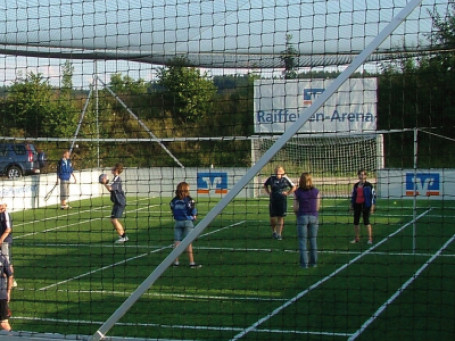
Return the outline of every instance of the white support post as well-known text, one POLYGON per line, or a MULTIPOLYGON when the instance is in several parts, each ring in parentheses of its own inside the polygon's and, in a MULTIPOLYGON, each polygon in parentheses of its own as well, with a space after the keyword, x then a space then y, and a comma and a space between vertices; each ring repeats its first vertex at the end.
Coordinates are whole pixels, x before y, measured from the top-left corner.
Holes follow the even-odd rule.
POLYGON ((99 169, 100 165, 100 147, 99 134, 100 130, 99 129, 99 100, 98 79, 99 81, 98 72, 98 62, 99 61, 95 60, 94 69, 94 79, 95 99, 95 108, 96 126, 97 146, 97 166, 99 169))
POLYGON ((125 104, 123 100, 118 97, 109 87, 105 83, 101 81, 110 94, 124 107, 127 111, 139 124, 163 149, 181 168, 184 168, 184 166, 172 153, 161 141, 159 141, 155 134, 148 128, 138 116, 134 114, 132 110, 125 104))
POLYGON ((416 250, 416 221, 415 219, 417 215, 417 178, 418 156, 418 128, 414 128, 414 156, 413 167, 414 171, 413 200, 413 233, 412 240, 413 238, 412 244, 413 242, 412 248, 414 254, 416 250))
POLYGON ((83 110, 82 110, 80 118, 70 147, 70 152, 71 154, 74 148, 75 142, 79 133, 81 126, 87 110, 89 102, 93 91, 91 86, 90 89, 90 90, 87 98, 84 104, 83 110))
POLYGON ((385 161, 384 142, 384 135, 382 134, 378 134, 376 138, 376 149, 377 153, 376 158, 377 158, 376 165, 376 170, 383 169, 385 166, 385 161))

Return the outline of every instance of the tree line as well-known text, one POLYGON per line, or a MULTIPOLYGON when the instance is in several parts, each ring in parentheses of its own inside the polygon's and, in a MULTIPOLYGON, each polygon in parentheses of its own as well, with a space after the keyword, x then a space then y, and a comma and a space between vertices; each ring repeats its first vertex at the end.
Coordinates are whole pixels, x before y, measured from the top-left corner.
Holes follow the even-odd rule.
MULTIPOLYGON (((185 58, 178 58, 168 65, 158 69, 157 80, 150 82, 120 74, 112 74, 108 86, 154 134, 161 138, 195 137, 187 142, 165 142, 166 147, 186 166, 250 166, 250 142, 245 140, 207 141, 196 137, 226 136, 249 136, 253 134, 254 80, 262 76, 256 73, 210 77, 197 68, 188 66, 185 58)), ((383 64, 379 71, 373 73, 363 72, 355 77, 378 77, 378 129, 390 130, 419 127, 426 128, 433 134, 420 135, 419 161, 421 167, 453 167, 455 162, 451 152, 452 142, 439 136, 454 138, 455 108, 455 59, 453 51, 455 43, 455 5, 452 5, 452 15, 449 20, 441 19, 436 12, 433 16, 434 34, 429 38, 436 46, 438 53, 383 64)), ((73 136, 89 91, 75 91, 72 83, 73 69, 71 62, 66 61, 62 68, 61 87, 53 87, 42 75, 30 73, 25 78, 0 89, 0 135, 14 137, 59 137, 68 138, 73 136)), ((101 88, 97 94, 97 101, 91 99, 78 136, 89 138, 149 138, 150 136, 111 93, 105 88, 101 88)), ((79 168, 97 167, 99 157, 102 166, 108 166, 119 159, 129 166, 151 167, 156 166, 176 166, 174 162, 156 142, 114 143, 85 143, 79 143, 74 152, 79 168)), ((409 167, 413 164, 412 132, 404 134, 386 134, 385 139, 386 167, 409 167)), ((298 73, 294 61, 296 52, 291 43, 292 36, 286 35, 287 49, 283 52, 284 78, 336 78, 338 72, 298 73)), ((37 142, 38 147, 46 151, 50 159, 59 159, 62 150, 68 148, 68 142, 37 142)))

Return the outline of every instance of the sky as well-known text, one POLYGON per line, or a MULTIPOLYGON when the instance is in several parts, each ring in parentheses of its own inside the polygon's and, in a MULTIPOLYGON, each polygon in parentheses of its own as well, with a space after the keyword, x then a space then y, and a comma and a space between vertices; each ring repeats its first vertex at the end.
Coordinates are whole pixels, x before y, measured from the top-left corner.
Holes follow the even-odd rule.
MULTIPOLYGON (((203 67, 212 74, 231 72, 244 72, 250 68, 274 69, 282 66, 280 55, 286 48, 286 35, 290 34, 292 46, 303 56, 298 62, 319 64, 330 63, 344 54, 358 53, 389 23, 410 0, 288 0, 284 1, 266 0, 239 0, 235 1, 211 0, 0 0, 0 53, 15 53, 23 56, 0 55, 0 83, 7 83, 30 72, 41 73, 53 82, 58 81, 62 64, 69 57, 86 57, 85 61, 74 59, 76 85, 84 87, 92 81, 94 69, 94 58, 116 59, 97 62, 98 73, 107 77, 112 73, 120 72, 150 80, 155 77, 157 65, 183 54, 194 63, 203 67), (129 62, 124 59, 140 60, 145 63, 129 62), (48 58, 63 55, 64 59, 48 58)), ((381 46, 381 50, 425 49, 429 46, 428 35, 432 31, 431 13, 435 8, 443 16, 447 13, 448 0, 423 0, 421 5, 405 21, 381 46)))

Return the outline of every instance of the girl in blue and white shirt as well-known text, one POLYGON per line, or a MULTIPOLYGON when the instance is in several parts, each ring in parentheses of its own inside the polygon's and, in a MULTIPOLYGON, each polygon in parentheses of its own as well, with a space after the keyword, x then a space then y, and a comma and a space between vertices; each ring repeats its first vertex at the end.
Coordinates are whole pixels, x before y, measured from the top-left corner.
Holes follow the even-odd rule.
MULTIPOLYGON (((185 182, 179 183, 175 192, 175 196, 170 203, 170 207, 172 211, 175 222, 174 225, 174 247, 177 247, 180 243, 191 231, 194 227, 193 222, 197 217, 197 211, 195 202, 191 197, 189 193, 190 185, 185 182)), ((193 253, 192 244, 190 244, 186 250, 189 260, 189 266, 192 268, 197 268, 202 266, 195 263, 193 253)), ((174 262, 173 266, 180 266, 178 257, 174 262)))

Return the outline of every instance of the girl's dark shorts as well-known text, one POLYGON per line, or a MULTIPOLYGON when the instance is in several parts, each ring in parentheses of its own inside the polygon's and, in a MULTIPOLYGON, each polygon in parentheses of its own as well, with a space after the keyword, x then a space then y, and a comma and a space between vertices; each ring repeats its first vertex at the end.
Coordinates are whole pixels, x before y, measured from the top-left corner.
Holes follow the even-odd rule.
POLYGON ((354 225, 359 225, 360 221, 360 217, 362 214, 363 218, 363 222, 365 226, 370 224, 370 219, 371 207, 365 207, 364 204, 354 204, 354 225))
POLYGON ((269 208, 270 217, 285 217, 287 213, 287 200, 285 196, 274 196, 276 197, 271 197, 270 201, 269 208))
POLYGON ((125 207, 125 206, 120 205, 116 204, 114 204, 111 214, 111 218, 122 218, 125 207))
POLYGON ((0 299, 0 319, 1 321, 9 319, 10 315, 11 315, 10 312, 8 303, 6 299, 2 299, 1 301, 0 299))

